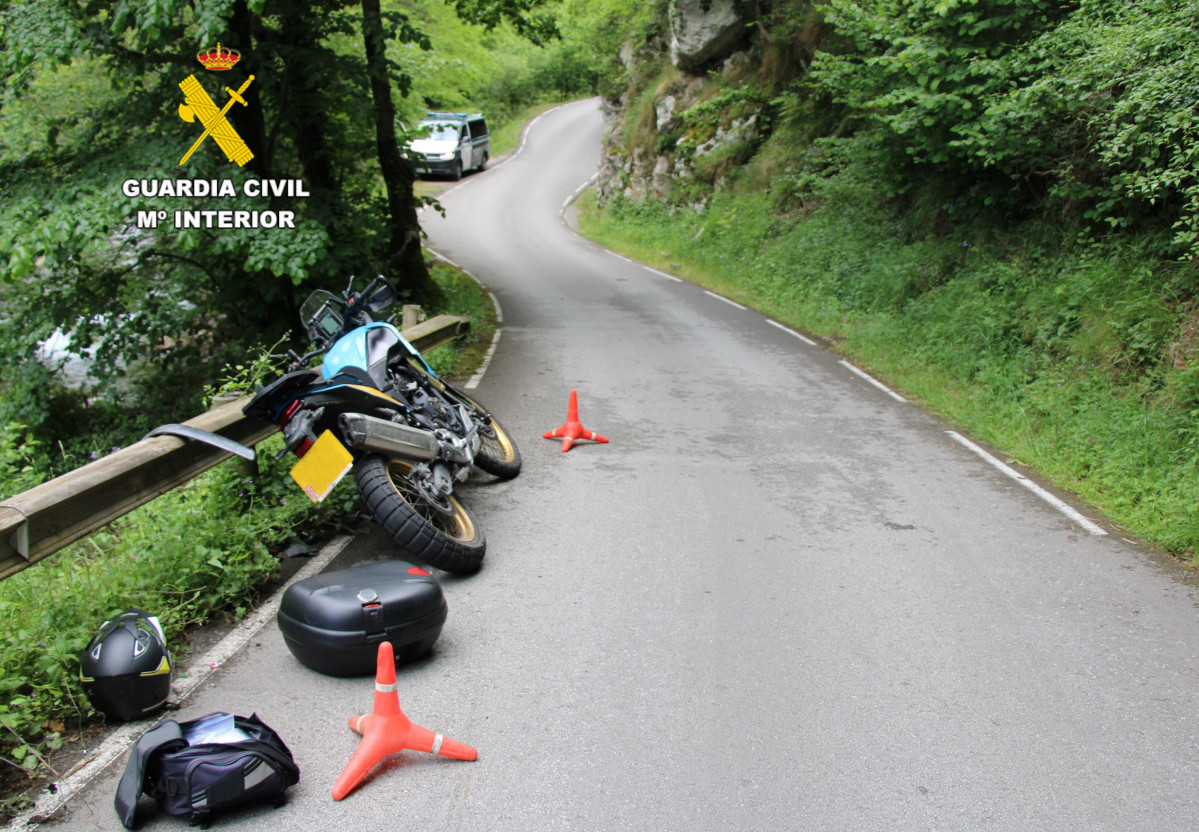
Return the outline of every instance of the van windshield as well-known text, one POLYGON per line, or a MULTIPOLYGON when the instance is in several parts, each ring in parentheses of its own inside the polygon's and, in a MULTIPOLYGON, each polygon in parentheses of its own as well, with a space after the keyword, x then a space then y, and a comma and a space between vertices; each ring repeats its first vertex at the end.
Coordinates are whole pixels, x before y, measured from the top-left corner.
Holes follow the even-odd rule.
POLYGON ((422 132, 427 131, 427 138, 436 141, 457 141, 459 134, 459 125, 455 123, 443 122, 422 122, 417 126, 422 132))

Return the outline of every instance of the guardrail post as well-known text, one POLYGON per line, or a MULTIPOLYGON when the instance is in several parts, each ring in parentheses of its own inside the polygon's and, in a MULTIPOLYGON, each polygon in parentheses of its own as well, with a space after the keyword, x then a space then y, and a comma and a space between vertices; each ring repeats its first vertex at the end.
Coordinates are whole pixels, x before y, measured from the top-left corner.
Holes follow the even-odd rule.
POLYGON ((401 327, 402 331, 407 331, 415 327, 422 320, 423 316, 420 305, 407 304, 402 306, 402 312, 401 317, 402 325, 401 327))

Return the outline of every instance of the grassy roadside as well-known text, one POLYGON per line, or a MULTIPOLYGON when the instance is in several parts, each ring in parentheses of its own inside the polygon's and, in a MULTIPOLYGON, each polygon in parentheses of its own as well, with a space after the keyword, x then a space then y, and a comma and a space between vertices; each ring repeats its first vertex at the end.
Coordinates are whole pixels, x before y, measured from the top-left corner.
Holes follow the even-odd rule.
POLYGON ((560 105, 563 101, 549 101, 527 107, 511 119, 503 123, 491 134, 492 154, 494 159, 499 160, 516 150, 520 143, 524 130, 530 122, 543 113, 560 105))
POLYGON ((481 364, 497 328, 496 309, 486 289, 465 272, 440 260, 432 260, 430 270, 446 297, 446 308, 443 313, 468 316, 471 322, 470 333, 462 341, 440 346, 423 353, 426 360, 439 375, 456 382, 469 378, 481 364))
MULTIPOLYGON (((131 606, 154 612, 163 623, 177 665, 187 662, 196 628, 212 622, 240 620, 277 581, 283 551, 298 541, 315 545, 354 524, 360 505, 351 481, 343 482, 323 504, 313 505, 294 487, 287 473, 295 459, 273 460, 283 443, 279 434, 259 445, 257 476, 248 475, 235 460, 223 463, 178 489, 171 491, 37 565, 0 582, 0 817, 11 816, 29 804, 28 791, 56 773, 49 768, 83 760, 88 738, 104 725, 101 717, 92 712, 78 681, 79 655, 102 620, 131 606)), ((472 332, 463 342, 431 349, 425 357, 438 373, 452 379, 469 376, 476 369, 495 332, 495 309, 486 291, 468 275, 438 260, 430 268, 446 299, 446 308, 430 312, 469 315, 472 332)), ((234 368, 233 384, 242 388, 271 373, 265 360, 234 368)), ((0 470, 21 464, 16 451, 0 455, 0 470)))
MULTIPOLYGON (((1133 248, 1109 249, 1080 248, 1052 229, 1032 229, 1024 239, 932 240, 895 233, 903 223, 848 197, 798 218, 781 218, 762 195, 718 193, 704 212, 617 200, 604 210, 597 209, 593 192, 580 199, 580 229, 591 239, 724 294, 815 336, 939 415, 1087 501, 1129 532, 1192 562, 1199 542, 1199 437, 1196 432, 1195 372, 1182 357, 1194 354, 1195 334, 1191 319, 1171 307, 1169 292, 1161 292, 1161 272, 1144 265, 1133 248)), ((1189 267, 1180 265, 1178 280, 1185 280, 1189 267)))

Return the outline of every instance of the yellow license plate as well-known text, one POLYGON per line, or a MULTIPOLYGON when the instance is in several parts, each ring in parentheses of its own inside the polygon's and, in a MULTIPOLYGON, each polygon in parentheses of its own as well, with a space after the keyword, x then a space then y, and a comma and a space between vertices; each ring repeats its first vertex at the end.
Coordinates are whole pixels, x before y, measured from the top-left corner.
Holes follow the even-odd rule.
POLYGON ((291 476, 309 498, 315 503, 323 501, 340 480, 351 470, 353 462, 352 456, 335 435, 326 430, 309 449, 290 471, 291 476))

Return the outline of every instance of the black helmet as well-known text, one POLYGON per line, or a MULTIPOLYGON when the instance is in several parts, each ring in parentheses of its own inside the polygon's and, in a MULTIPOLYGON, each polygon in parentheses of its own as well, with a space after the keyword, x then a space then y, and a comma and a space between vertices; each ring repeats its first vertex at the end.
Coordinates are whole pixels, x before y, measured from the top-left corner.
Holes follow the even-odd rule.
POLYGON ((156 617, 137 609, 132 609, 104 623, 81 656, 80 677, 92 705, 112 719, 129 720, 141 718, 165 704, 170 695, 172 676, 172 662, 161 625, 156 617))

